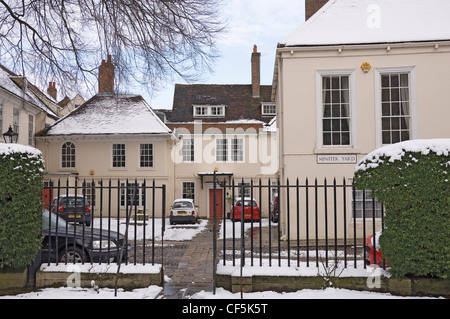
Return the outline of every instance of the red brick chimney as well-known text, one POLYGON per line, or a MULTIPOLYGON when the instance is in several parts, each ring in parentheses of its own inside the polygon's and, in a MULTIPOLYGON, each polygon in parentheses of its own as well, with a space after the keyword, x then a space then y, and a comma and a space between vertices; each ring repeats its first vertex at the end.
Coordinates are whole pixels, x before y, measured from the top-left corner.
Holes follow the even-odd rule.
POLYGON ((251 59, 252 77, 252 92, 253 98, 258 98, 261 96, 260 79, 260 65, 261 53, 259 53, 257 49, 257 45, 254 45, 254 47, 251 59))
POLYGON ((115 70, 114 66, 111 61, 111 55, 108 55, 108 61, 102 60, 102 63, 99 68, 99 77, 98 81, 99 89, 99 94, 113 94, 114 92, 114 77, 115 75, 114 70, 115 70))
POLYGON ((306 21, 319 10, 329 1, 327 0, 305 0, 305 21, 306 21))
POLYGON ((49 87, 47 88, 47 92, 56 102, 57 96, 57 91, 56 87, 55 82, 49 82, 49 87))

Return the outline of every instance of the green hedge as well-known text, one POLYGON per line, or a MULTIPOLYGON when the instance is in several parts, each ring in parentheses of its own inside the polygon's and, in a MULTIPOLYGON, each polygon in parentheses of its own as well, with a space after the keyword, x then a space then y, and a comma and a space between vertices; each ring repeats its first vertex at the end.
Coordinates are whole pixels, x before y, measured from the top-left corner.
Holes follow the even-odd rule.
POLYGON ((369 155, 361 162, 356 171, 355 178, 357 189, 371 189, 374 195, 386 207, 385 228, 380 239, 380 247, 393 276, 418 276, 448 278, 450 268, 450 222, 449 218, 450 208, 450 157, 449 153, 450 145, 450 140, 426 141, 403 143, 381 149, 369 155))
POLYGON ((44 165, 41 153, 36 149, 15 144, 0 144, 0 265, 13 268, 21 268, 30 265, 37 255, 41 246, 41 241, 40 236, 42 225, 42 186, 44 170, 44 165))

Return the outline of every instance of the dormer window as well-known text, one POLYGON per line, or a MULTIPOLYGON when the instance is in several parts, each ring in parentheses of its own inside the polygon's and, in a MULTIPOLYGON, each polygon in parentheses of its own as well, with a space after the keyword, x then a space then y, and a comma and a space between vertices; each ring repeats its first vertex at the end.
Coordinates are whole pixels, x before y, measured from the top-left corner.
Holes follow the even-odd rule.
POLYGON ((193 107, 194 113, 194 117, 225 117, 225 105, 194 105, 193 107))
POLYGON ((207 116, 208 112, 208 108, 204 106, 194 106, 194 116, 207 116))
POLYGON ((214 116, 224 116, 224 106, 212 106, 211 109, 211 115, 214 116))
POLYGON ((274 103, 262 103, 262 115, 265 116, 275 116, 276 114, 276 104, 274 103))

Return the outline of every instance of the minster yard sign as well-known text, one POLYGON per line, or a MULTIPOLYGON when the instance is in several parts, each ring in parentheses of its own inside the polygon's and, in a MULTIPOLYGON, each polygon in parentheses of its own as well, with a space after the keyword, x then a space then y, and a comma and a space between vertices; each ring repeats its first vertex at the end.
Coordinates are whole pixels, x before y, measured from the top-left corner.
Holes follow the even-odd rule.
POLYGON ((328 154, 324 154, 322 155, 317 155, 317 163, 320 164, 356 164, 357 162, 357 155, 353 154, 331 154, 333 155, 328 154))

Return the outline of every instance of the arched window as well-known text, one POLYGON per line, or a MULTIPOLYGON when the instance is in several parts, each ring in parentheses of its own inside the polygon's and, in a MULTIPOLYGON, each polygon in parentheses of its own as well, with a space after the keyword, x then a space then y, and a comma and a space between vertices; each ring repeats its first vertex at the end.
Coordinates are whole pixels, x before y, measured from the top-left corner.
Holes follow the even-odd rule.
POLYGON ((65 142, 62 147, 61 158, 62 168, 75 168, 75 156, 76 152, 75 149, 75 145, 71 142, 65 142))

